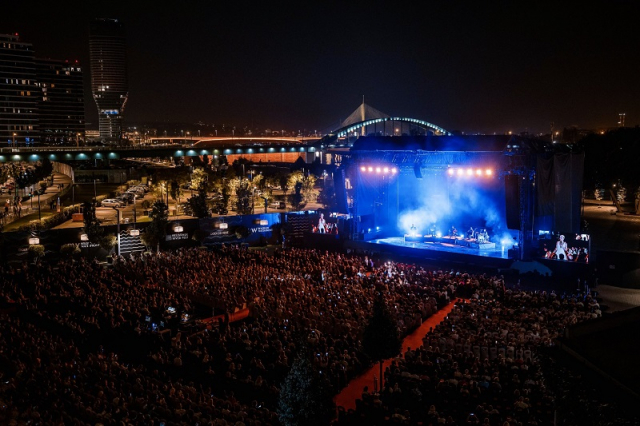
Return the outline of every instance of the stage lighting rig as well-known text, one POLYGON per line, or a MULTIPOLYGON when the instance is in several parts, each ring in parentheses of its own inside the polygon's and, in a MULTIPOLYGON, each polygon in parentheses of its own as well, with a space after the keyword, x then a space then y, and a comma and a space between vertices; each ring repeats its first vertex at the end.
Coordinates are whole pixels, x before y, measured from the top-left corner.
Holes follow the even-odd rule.
POLYGON ((363 173, 367 174, 386 175, 394 175, 398 173, 397 167, 393 167, 378 165, 361 165, 359 169, 363 173))
POLYGON ((467 167, 455 166, 449 166, 447 169, 447 174, 451 177, 455 176, 462 177, 468 177, 487 178, 492 177, 494 173, 492 168, 488 168, 484 169, 480 168, 467 167))

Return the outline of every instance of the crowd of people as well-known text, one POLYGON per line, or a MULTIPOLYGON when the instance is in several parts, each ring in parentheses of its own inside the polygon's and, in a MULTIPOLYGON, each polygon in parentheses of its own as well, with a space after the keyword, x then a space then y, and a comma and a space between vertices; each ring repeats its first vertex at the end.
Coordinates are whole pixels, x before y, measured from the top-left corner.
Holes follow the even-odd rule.
MULTIPOLYGON (((451 313, 424 338, 422 346, 408 351, 393 361, 391 366, 385 370, 385 385, 378 393, 365 389, 355 411, 349 414, 343 413, 340 424, 383 424, 387 421, 400 424, 447 425, 494 425, 503 426, 556 424, 560 410, 563 420, 576 418, 573 410, 555 401, 559 396, 558 378, 567 376, 567 371, 556 366, 550 353, 557 340, 568 326, 600 317, 602 313, 598 301, 589 294, 559 295, 554 292, 536 292, 505 289, 501 282, 471 282, 471 296, 458 302, 451 313)), ((614 414, 604 423, 575 423, 571 420, 557 424, 629 424, 625 420, 615 423, 616 418, 614 414)))
POLYGON ((0 282, 4 298, 1 309, 4 314, 2 378, 4 385, 0 393, 5 419, 55 418, 65 424, 137 422, 132 419, 165 419, 170 422, 194 424, 202 417, 202 424, 241 421, 247 424, 273 424, 278 390, 302 344, 317 352, 316 364, 325 370, 336 392, 370 364, 361 347, 361 338, 377 293, 382 292, 397 318, 404 335, 453 298, 454 289, 414 268, 389 263, 375 266, 369 258, 290 248, 273 254, 234 247, 215 252, 196 249, 116 259, 110 268, 96 262, 67 260, 54 265, 43 263, 2 267, 0 282), (231 312, 245 307, 251 311, 250 319, 237 323, 191 323, 163 329, 152 327, 151 322, 166 315, 168 309, 204 320, 203 312, 231 312), (96 401, 99 392, 104 403, 97 412, 96 401), (219 409, 228 414, 218 418, 219 409))
POLYGON ((424 345, 401 355, 385 373, 385 387, 365 392, 356 410, 337 419, 340 424, 381 424, 388 422, 407 424, 548 424, 554 393, 545 386, 543 349, 549 347, 566 326, 602 315, 597 301, 589 296, 571 297, 506 289, 502 277, 437 270, 357 255, 294 248, 272 252, 224 246, 216 251, 192 249, 116 258, 110 266, 82 259, 62 261, 54 265, 43 263, 0 266, 0 314, 0 424, 126 425, 131 424, 265 425, 278 424, 277 407, 279 389, 301 347, 312 350, 315 365, 328 379, 334 394, 372 364, 362 347, 362 337, 376 298, 381 295, 397 321, 401 336, 407 335, 438 310, 460 296, 467 302, 458 304, 452 313, 425 338, 424 345), (229 314, 246 308, 251 315, 239 322, 229 322, 229 314), (216 313, 224 313, 218 321, 207 321, 216 313))

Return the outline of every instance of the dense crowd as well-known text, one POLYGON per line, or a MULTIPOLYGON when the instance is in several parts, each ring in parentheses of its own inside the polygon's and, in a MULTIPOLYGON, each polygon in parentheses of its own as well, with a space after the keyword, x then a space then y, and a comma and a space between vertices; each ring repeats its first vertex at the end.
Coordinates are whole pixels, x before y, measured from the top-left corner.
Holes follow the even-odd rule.
POLYGON ((384 389, 365 391, 356 411, 339 417, 343 424, 381 424, 387 422, 410 424, 548 424, 554 393, 545 387, 542 351, 569 325, 602 315, 595 298, 506 290, 503 278, 429 269, 413 265, 379 261, 370 257, 297 249, 270 252, 224 247, 216 251, 196 249, 115 258, 112 267, 83 260, 66 260, 54 265, 42 263, 0 267, 0 313, 0 424, 108 424, 262 425, 278 423, 276 408, 280 387, 301 347, 312 350, 315 365, 329 380, 334 394, 371 364, 362 347, 362 337, 376 298, 382 295, 404 336, 457 296, 466 298, 425 340, 423 345, 398 358, 386 372, 384 389), (229 314, 246 308, 251 314, 244 321, 228 322, 229 314), (224 314, 216 322, 204 319, 218 313, 224 314))
POLYGON ((225 247, 217 252, 196 249, 116 259, 112 267, 82 260, 48 264, 5 266, 1 272, 2 308, 6 314, 2 378, 6 383, 1 395, 6 417, 61 419, 64 424, 135 422, 131 419, 165 419, 170 422, 193 424, 200 419, 234 422, 241 420, 246 424, 273 424, 279 387, 302 344, 317 352, 316 365, 326 371, 335 392, 370 364, 361 347, 361 338, 377 293, 382 293, 398 320, 403 334, 407 334, 454 296, 455 285, 418 268, 389 263, 375 266, 369 258, 293 249, 273 254, 225 247), (207 325, 196 321, 163 330, 151 327, 149 318, 162 318, 170 307, 193 318, 207 312, 232 312, 246 306, 252 317, 239 323, 220 322, 207 325), (100 412, 96 408, 98 393, 106 400, 100 412))
MULTIPOLYGON (((553 366, 549 352, 568 325, 602 316, 599 304, 591 295, 564 296, 551 292, 531 292, 505 289, 500 282, 474 283, 470 299, 461 300, 443 322, 424 338, 422 347, 409 351, 397 358, 385 372, 385 386, 378 393, 365 389, 355 411, 341 416, 340 424, 384 424, 388 421, 399 424, 448 425, 495 425, 502 426, 555 424, 560 406, 556 401, 559 387, 548 385, 566 374, 553 366)), ((563 424, 588 424, 569 422, 563 424)))

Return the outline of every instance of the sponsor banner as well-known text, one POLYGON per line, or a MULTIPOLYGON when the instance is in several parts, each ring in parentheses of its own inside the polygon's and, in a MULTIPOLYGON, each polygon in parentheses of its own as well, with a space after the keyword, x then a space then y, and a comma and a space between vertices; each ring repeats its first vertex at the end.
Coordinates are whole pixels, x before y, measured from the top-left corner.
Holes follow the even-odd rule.
POLYGON ((187 232, 183 232, 181 233, 167 234, 165 238, 166 241, 173 241, 188 240, 189 237, 187 232))
POLYGON ((255 243, 259 241, 263 238, 270 238, 273 233, 274 226, 279 226, 280 222, 280 213, 270 213, 268 214, 263 214, 239 216, 230 216, 215 218, 200 219, 199 226, 201 231, 204 231, 207 235, 202 243, 205 245, 213 245, 223 243, 255 243))

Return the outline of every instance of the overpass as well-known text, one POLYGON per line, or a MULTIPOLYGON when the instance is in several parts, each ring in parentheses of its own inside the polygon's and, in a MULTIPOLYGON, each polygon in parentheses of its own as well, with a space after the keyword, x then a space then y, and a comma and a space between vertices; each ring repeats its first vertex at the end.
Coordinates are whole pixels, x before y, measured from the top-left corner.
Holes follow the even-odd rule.
POLYGON ((166 137, 149 137, 148 139, 153 144, 159 143, 170 144, 176 143, 181 144, 217 143, 226 144, 242 144, 257 145, 262 144, 264 145, 300 143, 306 144, 318 141, 321 137, 305 137, 301 136, 287 137, 273 137, 233 136, 187 136, 189 137, 180 136, 166 137))
POLYGON ((289 153, 307 157, 309 153, 314 153, 320 149, 310 144, 285 142, 267 145, 259 142, 237 142, 232 144, 221 141, 202 141, 192 144, 143 145, 126 147, 37 147, 15 148, 0 148, 0 163, 25 161, 36 162, 47 158, 51 161, 61 162, 70 161, 112 160, 131 158, 162 158, 193 157, 206 155, 211 156, 223 155, 228 156, 243 156, 259 154, 269 156, 275 156, 289 153))

